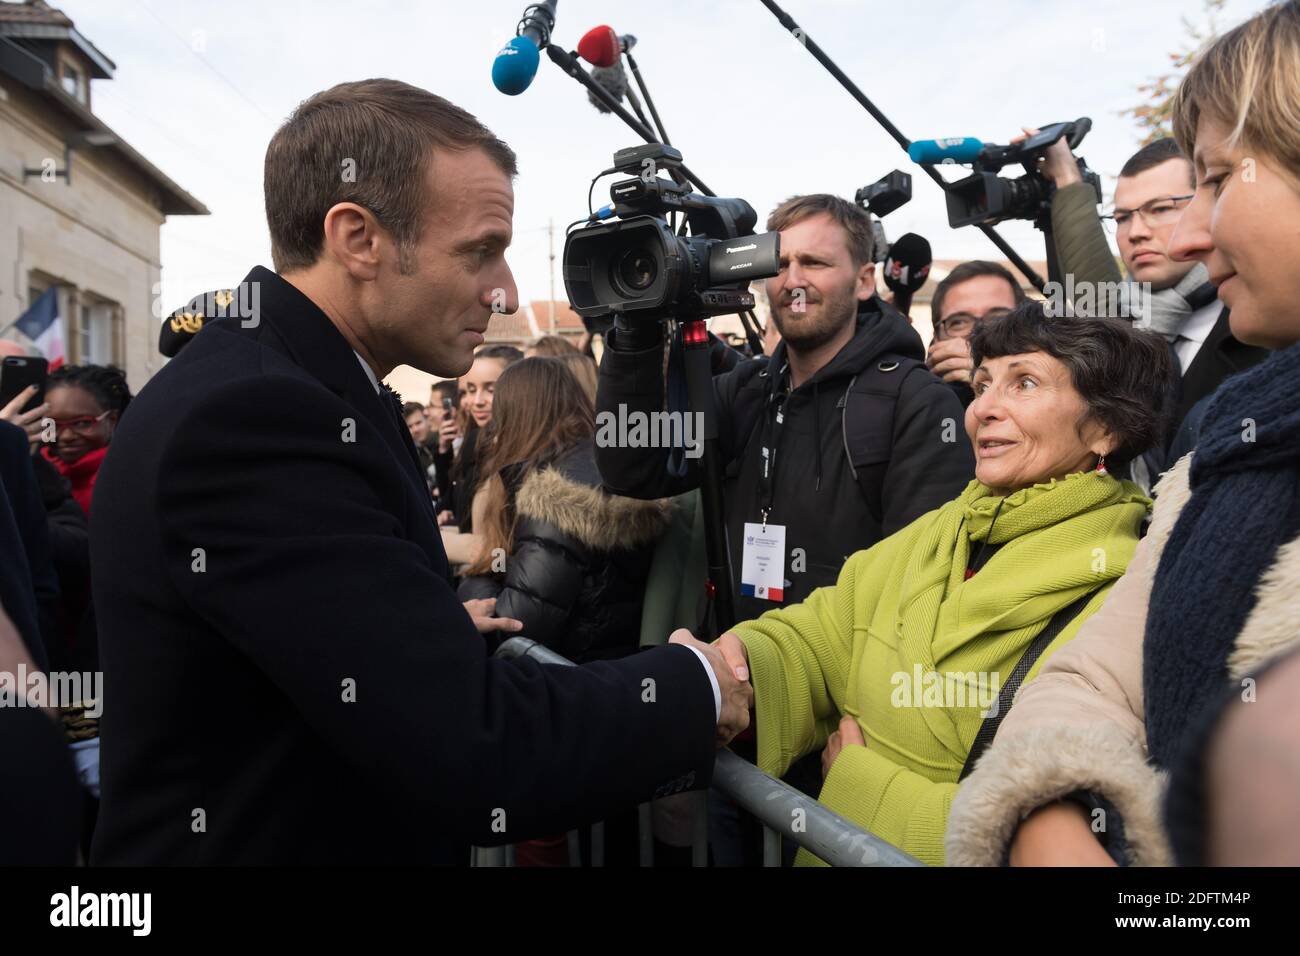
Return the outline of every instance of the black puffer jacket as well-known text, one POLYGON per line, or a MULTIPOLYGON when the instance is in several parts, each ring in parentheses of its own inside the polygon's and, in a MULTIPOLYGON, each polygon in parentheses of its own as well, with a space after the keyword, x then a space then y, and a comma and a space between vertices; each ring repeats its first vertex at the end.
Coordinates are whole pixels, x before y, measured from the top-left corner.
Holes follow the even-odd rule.
POLYGON ((586 440, 548 466, 527 470, 511 495, 517 515, 513 553, 507 557, 505 574, 467 578, 459 587, 460 600, 497 597, 496 615, 522 620, 524 635, 577 662, 620 657, 636 650, 646 581, 656 541, 669 524, 671 501, 645 501, 609 495, 602 489, 591 440, 586 440))

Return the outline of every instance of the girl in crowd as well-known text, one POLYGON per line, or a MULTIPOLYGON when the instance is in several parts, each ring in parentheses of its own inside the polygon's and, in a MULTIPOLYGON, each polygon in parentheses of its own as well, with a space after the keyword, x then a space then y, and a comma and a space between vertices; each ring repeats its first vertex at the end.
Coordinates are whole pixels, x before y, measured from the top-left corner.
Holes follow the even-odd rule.
POLYGON ((1105 606, 1021 694, 985 757, 953 803, 946 846, 949 863, 997 865, 1167 864, 1172 858, 1160 808, 1166 773, 1180 762, 1190 726, 1233 685, 1242 694, 1262 665, 1300 637, 1300 307, 1300 4, 1294 1, 1270 7, 1219 39, 1194 63, 1178 90, 1173 108, 1175 138, 1196 169, 1195 193, 1173 233, 1171 254, 1204 262, 1230 314, 1231 331, 1240 341, 1277 350, 1268 360, 1224 382, 1206 406, 1194 449, 1160 481, 1151 528, 1105 606))
POLYGON ((122 371, 112 366, 75 365, 62 367, 49 374, 46 398, 56 431, 56 443, 43 451, 47 458, 71 484, 72 494, 87 516, 91 515, 94 484, 116 426, 132 397, 122 371))

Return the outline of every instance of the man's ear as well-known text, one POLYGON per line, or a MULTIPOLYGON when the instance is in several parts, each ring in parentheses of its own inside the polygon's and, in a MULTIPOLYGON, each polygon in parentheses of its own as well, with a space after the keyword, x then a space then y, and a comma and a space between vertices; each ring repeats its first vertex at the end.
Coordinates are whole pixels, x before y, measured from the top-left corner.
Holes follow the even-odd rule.
POLYGON ((382 230, 374 216, 368 209, 355 203, 343 202, 335 205, 329 209, 324 218, 324 251, 327 256, 340 264, 355 278, 369 282, 378 276, 380 262, 380 247, 383 241, 382 230))
POLYGON ((871 262, 866 262, 858 269, 855 287, 855 296, 860 301, 865 301, 876 293, 875 272, 875 264, 871 262))

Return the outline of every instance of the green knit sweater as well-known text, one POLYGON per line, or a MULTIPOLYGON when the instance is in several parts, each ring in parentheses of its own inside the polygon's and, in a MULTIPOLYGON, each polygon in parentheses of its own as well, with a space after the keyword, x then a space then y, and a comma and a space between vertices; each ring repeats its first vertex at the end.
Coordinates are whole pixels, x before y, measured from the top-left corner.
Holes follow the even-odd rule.
MULTIPOLYGON (((759 768, 779 777, 802 755, 821 750, 843 714, 855 717, 867 745, 844 747, 827 777, 820 798, 825 805, 927 863, 942 865, 945 824, 961 769, 987 709, 1029 644, 1055 614, 1089 591, 1095 596, 1048 648, 1028 677, 1101 605, 1112 583, 1125 571, 1138 542, 1140 522, 1151 504, 1135 485, 1092 472, 1075 474, 999 497, 974 480, 959 497, 847 561, 835 585, 817 590, 804 603, 772 611, 732 629, 747 646, 754 689, 759 768), (984 540, 999 547, 980 572, 965 580, 970 554, 984 540)), ((820 862, 801 851, 800 863, 820 862)))

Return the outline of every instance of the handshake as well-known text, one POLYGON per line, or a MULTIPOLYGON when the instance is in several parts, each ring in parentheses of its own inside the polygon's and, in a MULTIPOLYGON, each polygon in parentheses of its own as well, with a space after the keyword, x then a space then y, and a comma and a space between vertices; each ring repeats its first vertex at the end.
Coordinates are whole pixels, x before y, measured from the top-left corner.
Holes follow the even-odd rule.
POLYGON ((719 748, 726 746, 733 738, 749 726, 754 694, 749 678, 748 658, 745 646, 735 634, 728 632, 711 645, 696 639, 688 629, 680 628, 669 637, 669 643, 689 646, 702 653, 712 668, 721 693, 721 708, 716 731, 716 743, 719 748))

